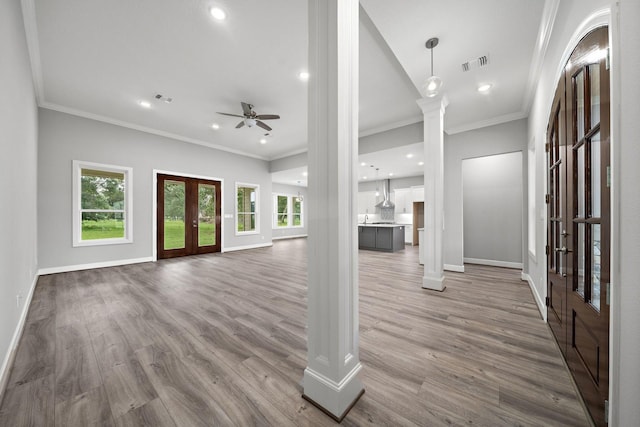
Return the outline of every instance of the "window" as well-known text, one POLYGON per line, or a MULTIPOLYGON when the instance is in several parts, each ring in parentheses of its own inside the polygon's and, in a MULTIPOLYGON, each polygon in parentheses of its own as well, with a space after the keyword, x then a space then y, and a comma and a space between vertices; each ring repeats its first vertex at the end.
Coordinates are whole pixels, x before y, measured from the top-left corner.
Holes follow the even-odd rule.
POLYGON ((536 177, 536 163, 535 140, 532 140, 531 145, 528 150, 528 180, 527 178, 528 186, 528 250, 531 256, 535 261, 536 251, 536 224, 537 224, 535 195, 536 189, 535 181, 536 177))
POLYGON ((285 196, 277 195, 276 198, 277 205, 276 218, 276 227, 289 227, 289 215, 288 217, 289 209, 289 197, 285 196))
POLYGON ((131 217, 132 197, 132 168, 77 161, 73 161, 73 246, 82 246, 131 243, 133 234, 131 217))
POLYGON ((274 215, 273 228, 302 227, 303 223, 302 206, 303 202, 302 197, 298 196, 288 195, 274 194, 274 215))
POLYGON ((258 215, 259 185, 236 183, 236 193, 237 197, 236 214, 236 234, 257 234, 259 231, 258 215))

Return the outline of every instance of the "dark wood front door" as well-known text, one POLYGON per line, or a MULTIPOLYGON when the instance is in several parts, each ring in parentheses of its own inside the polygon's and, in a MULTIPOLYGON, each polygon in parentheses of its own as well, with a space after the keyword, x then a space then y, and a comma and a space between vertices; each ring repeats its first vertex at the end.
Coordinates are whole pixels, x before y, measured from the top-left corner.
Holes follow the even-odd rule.
POLYGON ((610 124, 608 46, 608 28, 599 28, 583 38, 570 57, 558 86, 547 133, 549 200, 548 237, 548 317, 550 326, 561 348, 588 409, 596 425, 606 425, 605 402, 608 398, 609 378, 609 323, 610 239, 610 124))
POLYGON ((158 174, 157 179, 157 249, 158 259, 214 252, 219 252, 221 248, 221 183, 216 181, 177 176, 158 174))

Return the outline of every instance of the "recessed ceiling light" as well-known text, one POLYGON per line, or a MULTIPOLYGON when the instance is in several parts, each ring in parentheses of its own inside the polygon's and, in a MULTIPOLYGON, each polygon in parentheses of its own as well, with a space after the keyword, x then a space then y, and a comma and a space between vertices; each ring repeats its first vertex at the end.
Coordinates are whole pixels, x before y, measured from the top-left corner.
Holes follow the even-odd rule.
POLYGON ((151 107, 151 103, 147 101, 143 100, 142 100, 138 102, 141 107, 145 108, 149 108, 151 107))
POLYGON ((309 79, 310 75, 308 72, 304 71, 303 71, 299 73, 298 76, 302 81, 307 81, 309 79))
POLYGON ((261 138, 259 142, 262 144, 266 144, 267 143, 267 139, 265 138, 261 138))
POLYGON ((366 163, 365 162, 361 162, 360 165, 362 166, 366 166, 366 163))
POLYGON ((216 123, 215 123, 211 125, 212 129, 217 130, 220 128, 220 125, 216 123))
POLYGON ((226 18, 226 13, 221 9, 216 7, 212 7, 210 10, 210 13, 212 17, 218 20, 225 20, 226 18))
POLYGON ((422 162, 421 160, 418 164, 419 166, 423 166, 424 164, 423 160, 422 162))
POLYGON ((478 86, 477 90, 479 91, 477 92, 485 93, 489 91, 491 89, 492 85, 490 84, 483 84, 479 86, 478 86))
POLYGON ((389 173, 389 176, 393 176, 394 174, 393 173, 389 173))
POLYGON ((306 177, 307 175, 308 177, 308 173, 307 172, 303 172, 302 175, 306 177))
POLYGON ((367 176, 364 176, 363 179, 366 180, 367 178, 367 176))
POLYGON ((406 155, 407 158, 411 158, 414 156, 412 155, 414 154, 410 153, 406 155))

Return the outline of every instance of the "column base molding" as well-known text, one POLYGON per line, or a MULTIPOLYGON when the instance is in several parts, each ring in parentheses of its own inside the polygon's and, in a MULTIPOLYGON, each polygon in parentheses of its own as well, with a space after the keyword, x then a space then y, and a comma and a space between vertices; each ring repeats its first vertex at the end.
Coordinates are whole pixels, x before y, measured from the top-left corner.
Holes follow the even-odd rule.
POLYGON ((339 384, 331 380, 307 367, 304 372, 304 390, 302 397, 321 410, 337 422, 341 422, 365 391, 358 374, 363 367, 359 362, 346 377, 339 384))
POLYGON ((442 276, 438 278, 434 277, 428 277, 423 277, 422 288, 425 289, 432 290, 440 292, 444 291, 447 288, 444 284, 444 277, 442 276))

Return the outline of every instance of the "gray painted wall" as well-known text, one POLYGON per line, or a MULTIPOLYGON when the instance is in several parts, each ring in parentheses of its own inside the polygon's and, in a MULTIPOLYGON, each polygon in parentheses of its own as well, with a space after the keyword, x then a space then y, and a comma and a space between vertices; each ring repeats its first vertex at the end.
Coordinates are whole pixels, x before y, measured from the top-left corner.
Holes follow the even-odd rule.
MULTIPOLYGON (((463 200, 462 161, 466 159, 520 151, 527 152, 527 121, 523 119, 452 135, 445 135, 444 146, 444 190, 445 194, 444 207, 445 219, 444 242, 444 264, 456 266, 463 266, 463 200)), ((523 190, 522 207, 526 207, 526 190, 523 190)), ((526 160, 523 160, 522 173, 526 174, 526 160)), ((526 245, 525 236, 522 241, 526 245)))
POLYGON ((152 229, 155 218, 153 207, 153 169, 223 179, 223 214, 232 214, 234 218, 223 218, 223 249, 271 243, 271 179, 266 161, 250 158, 121 127, 49 110, 40 109, 39 170, 38 187, 39 259, 41 268, 47 268, 152 257, 152 229), (133 167, 133 226, 134 240, 132 244, 85 247, 72 247, 71 195, 72 187, 72 159, 129 167, 133 167), (251 183, 260 185, 260 235, 235 236, 235 182, 251 183))
MULTIPOLYGON (((414 186, 419 186, 424 184, 423 176, 416 176, 414 177, 396 178, 390 180, 390 191, 392 192, 396 189, 408 188, 414 186)), ((365 182, 359 182, 358 189, 359 192, 366 191, 375 191, 377 186, 382 193, 382 189, 380 181, 376 185, 376 181, 367 181, 365 182)))
POLYGON ((367 136, 359 137, 359 154, 365 154, 424 141, 424 130, 423 121, 420 122, 377 133, 367 136))
MULTIPOLYGON (((304 202, 307 200, 307 187, 292 186, 278 183, 272 183, 272 193, 276 193, 282 195, 289 195, 296 196, 299 192, 303 199, 302 209, 303 213, 303 227, 295 228, 274 228, 272 231, 272 237, 275 239, 290 236, 294 236, 307 235, 307 215, 308 211, 307 209, 308 203, 304 202)), ((275 211, 273 204, 273 196, 271 199, 272 203, 271 212, 275 211)))
POLYGON ((515 263, 522 263, 522 230, 523 196, 522 173, 522 152, 509 153, 462 160, 463 178, 463 212, 464 258, 515 263))
POLYGON ((12 351, 12 341, 25 307, 25 303, 34 282, 37 270, 37 182, 37 110, 21 10, 20 0, 3 0, 0 4, 0 91, 0 177, 0 194, 2 198, 0 213, 0 305, 0 391, 6 376, 5 366, 12 351), (22 297, 18 302, 17 295, 22 297))
POLYGON ((303 167, 307 166, 308 162, 306 150, 304 153, 298 154, 293 155, 270 161, 269 164, 269 170, 271 173, 276 172, 303 167))

